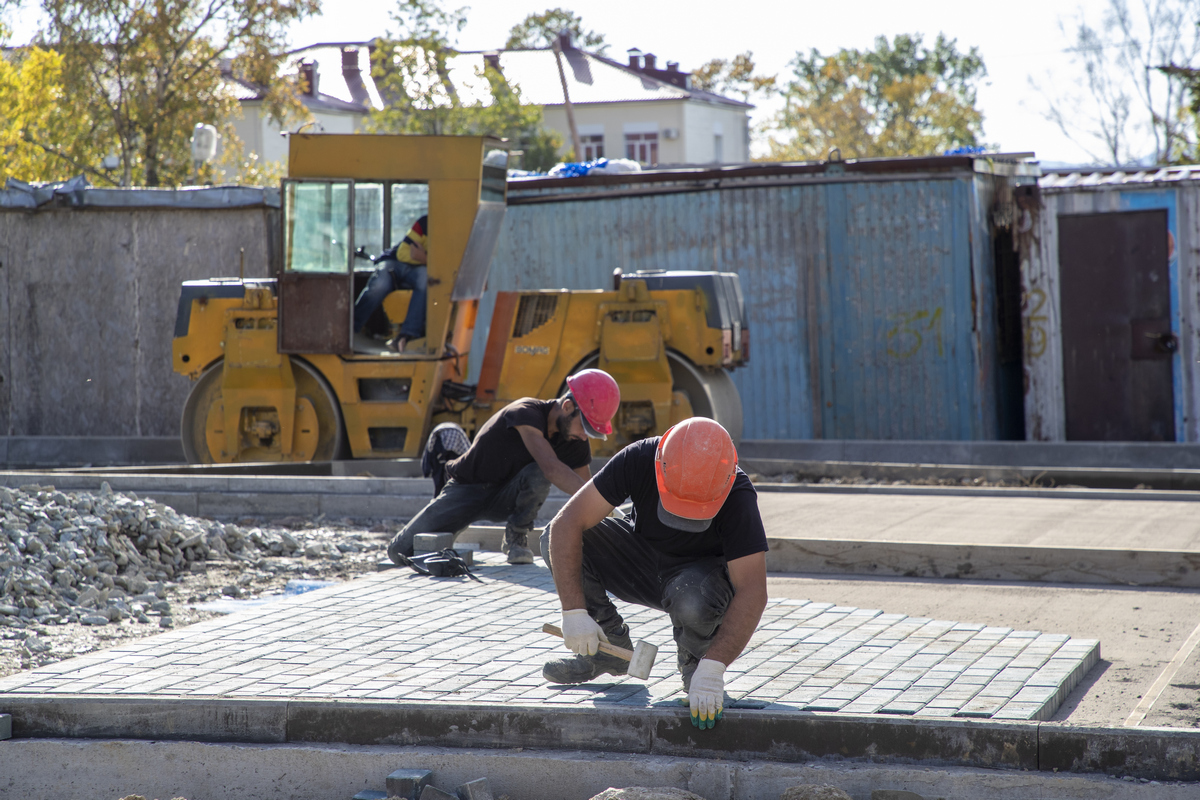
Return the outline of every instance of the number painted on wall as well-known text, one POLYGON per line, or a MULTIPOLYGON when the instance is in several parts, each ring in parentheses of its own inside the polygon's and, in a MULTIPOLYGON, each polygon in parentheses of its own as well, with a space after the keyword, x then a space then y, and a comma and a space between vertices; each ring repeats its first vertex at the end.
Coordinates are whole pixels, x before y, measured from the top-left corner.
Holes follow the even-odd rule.
POLYGON ((1045 291, 1040 288, 1033 288, 1022 295, 1025 354, 1027 359, 1034 359, 1042 357, 1046 353, 1048 342, 1048 327, 1049 319, 1047 314, 1042 311, 1048 299, 1045 291))
POLYGON ((890 318, 897 323, 886 332, 887 351, 888 355, 900 359, 906 359, 915 355, 926 345, 936 348, 937 357, 944 357, 942 329, 943 307, 937 307, 933 311, 923 310, 912 312, 903 312, 890 318))

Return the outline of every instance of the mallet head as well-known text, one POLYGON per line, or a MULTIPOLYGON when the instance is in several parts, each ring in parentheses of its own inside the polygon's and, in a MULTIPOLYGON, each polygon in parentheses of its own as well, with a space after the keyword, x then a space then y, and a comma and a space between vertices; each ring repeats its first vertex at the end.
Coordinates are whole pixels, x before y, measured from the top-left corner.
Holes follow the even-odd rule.
POLYGON ((640 641, 635 644, 629 664, 628 674, 641 680, 648 680, 658 651, 658 647, 646 641, 640 641))

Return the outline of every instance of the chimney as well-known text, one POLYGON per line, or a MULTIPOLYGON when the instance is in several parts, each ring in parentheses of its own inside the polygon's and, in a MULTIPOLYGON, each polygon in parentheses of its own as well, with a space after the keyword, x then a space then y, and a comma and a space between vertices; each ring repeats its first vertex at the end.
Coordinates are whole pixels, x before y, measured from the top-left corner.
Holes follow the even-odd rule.
POLYGON ((646 53, 643 58, 644 62, 644 70, 649 71, 655 70, 656 55, 650 53, 646 53))
POLYGON ((679 62, 669 61, 666 64, 667 71, 670 72, 675 73, 679 72, 679 62))
POLYGON ((364 82, 359 57, 359 45, 345 46, 342 51, 342 76, 350 92, 352 101, 368 108, 371 102, 369 93, 364 82))
POLYGON ((501 71, 500 60, 500 54, 496 52, 492 52, 483 54, 483 58, 485 63, 485 68, 489 68, 499 72, 501 71))
POLYGON ((572 41, 572 36, 571 32, 568 28, 564 28, 559 32, 558 37, 559 44, 562 51, 566 51, 573 48, 572 41))
POLYGON ((627 50, 628 56, 628 67, 635 69, 641 69, 641 62, 642 52, 637 48, 631 48, 627 50))
POLYGON ((348 72, 359 72, 360 68, 359 63, 359 51, 357 46, 348 46, 343 48, 342 53, 342 69, 344 74, 348 72))
POLYGON ((302 61, 299 70, 299 74, 305 85, 304 94, 311 96, 316 97, 318 93, 318 81, 319 79, 317 65, 315 61, 302 61))

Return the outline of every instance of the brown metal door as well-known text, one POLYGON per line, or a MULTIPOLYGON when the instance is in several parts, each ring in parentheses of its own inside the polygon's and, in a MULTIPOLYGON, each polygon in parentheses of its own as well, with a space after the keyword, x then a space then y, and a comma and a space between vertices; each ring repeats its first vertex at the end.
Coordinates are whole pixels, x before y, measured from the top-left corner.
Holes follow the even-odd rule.
POLYGON ((1176 343, 1171 331, 1167 211, 1165 210, 1059 216, 1060 282, 1067 440, 1175 441, 1172 361, 1176 343))
POLYGON ((279 283, 279 351, 285 353, 324 353, 345 354, 351 352, 352 301, 352 232, 354 224, 354 184, 348 180, 285 180, 283 184, 283 257, 279 283))

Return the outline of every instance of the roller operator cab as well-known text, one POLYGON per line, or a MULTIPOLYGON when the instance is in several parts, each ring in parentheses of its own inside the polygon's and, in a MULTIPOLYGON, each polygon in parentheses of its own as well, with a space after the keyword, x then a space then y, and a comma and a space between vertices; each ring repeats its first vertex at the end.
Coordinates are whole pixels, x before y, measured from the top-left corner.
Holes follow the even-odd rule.
MULTIPOLYGON (((696 414, 718 419, 738 442, 742 426, 741 402, 727 371, 748 360, 749 339, 738 277, 734 273, 658 271, 618 275, 609 290, 498 292, 476 385, 466 383, 476 315, 507 208, 504 142, 490 138, 353 135, 294 135, 290 137, 289 177, 282 182, 282 264, 275 278, 187 281, 182 288, 173 344, 174 370, 195 380, 182 414, 182 442, 189 463, 217 463, 417 457, 432 427, 448 420, 462 425, 469 435, 511 401, 527 395, 550 399, 565 393, 565 378, 581 368, 598 367, 611 373, 621 387, 621 406, 608 441, 593 440, 593 451, 602 456, 696 414), (402 241, 421 217, 427 218, 425 334, 397 353, 387 345, 388 332, 404 321, 413 291, 392 291, 360 332, 354 332, 354 305, 376 266, 355 251, 377 254, 402 241)), ((598 284, 607 271, 597 265, 598 284)))

